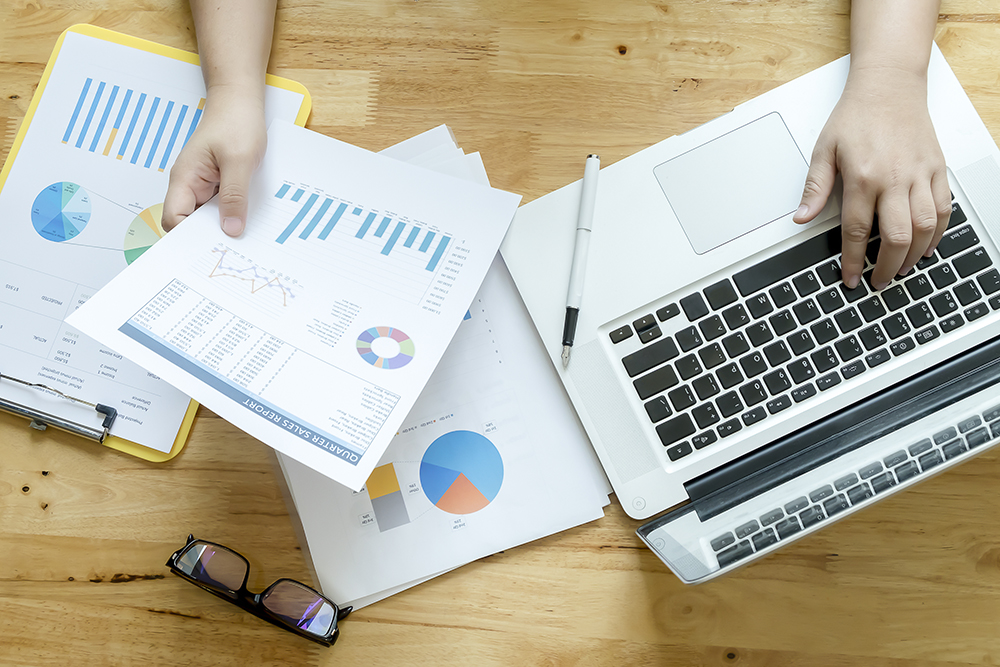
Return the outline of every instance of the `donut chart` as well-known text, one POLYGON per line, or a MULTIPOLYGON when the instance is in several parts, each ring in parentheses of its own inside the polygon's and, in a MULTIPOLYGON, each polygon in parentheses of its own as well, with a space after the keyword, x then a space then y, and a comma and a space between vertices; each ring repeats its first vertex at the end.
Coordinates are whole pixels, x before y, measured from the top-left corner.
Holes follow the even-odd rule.
POLYGON ((502 458, 494 444, 487 438, 473 431, 458 430, 444 434, 433 441, 422 457, 419 474, 421 486, 428 499, 441 510, 453 514, 471 514, 484 508, 496 498, 502 485, 504 470, 502 458))
POLYGON ((394 369, 405 366, 414 358, 415 348, 413 341, 401 330, 391 327, 378 326, 367 329, 357 338, 356 345, 358 352, 364 361, 377 368, 394 369), (394 356, 380 356, 373 348, 374 343, 377 347, 379 339, 387 339, 396 343, 398 350, 394 356))
POLYGON ((133 262, 161 238, 166 234, 161 225, 163 204, 161 203, 146 208, 136 216, 127 228, 123 244, 125 259, 129 265, 133 262))
POLYGON ((83 187, 71 182, 57 182, 45 188, 36 196, 31 209, 31 219, 33 227, 42 238, 54 242, 62 242, 77 237, 84 229, 91 218, 91 203, 89 194, 83 187))

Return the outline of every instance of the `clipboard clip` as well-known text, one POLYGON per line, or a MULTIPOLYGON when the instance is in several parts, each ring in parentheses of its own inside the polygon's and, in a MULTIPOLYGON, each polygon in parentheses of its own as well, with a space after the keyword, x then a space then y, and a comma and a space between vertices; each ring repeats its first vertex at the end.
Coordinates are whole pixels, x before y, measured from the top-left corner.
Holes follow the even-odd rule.
POLYGON ((39 430, 46 430, 49 426, 102 443, 108 435, 111 428, 117 416, 117 409, 101 404, 94 404, 66 394, 61 391, 40 383, 32 383, 7 375, 0 373, 0 380, 12 381, 30 388, 36 388, 54 393, 66 399, 95 409, 97 413, 104 416, 100 427, 95 427, 70 420, 0 397, 0 409, 27 418, 31 420, 30 427, 39 430))

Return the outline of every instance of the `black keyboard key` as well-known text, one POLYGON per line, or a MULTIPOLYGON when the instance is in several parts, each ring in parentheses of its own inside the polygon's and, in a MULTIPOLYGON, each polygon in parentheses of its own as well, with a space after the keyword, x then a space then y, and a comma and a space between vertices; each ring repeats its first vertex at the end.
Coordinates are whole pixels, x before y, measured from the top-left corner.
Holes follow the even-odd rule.
POLYGON ((767 409, 770 414, 775 414, 787 408, 791 407, 792 403, 790 398, 786 395, 783 395, 770 401, 766 405, 767 409))
POLYGON ((811 325, 810 329, 817 343, 821 345, 833 340, 838 337, 840 333, 829 318, 811 325))
POLYGON ((882 348, 873 352, 865 357, 865 362, 869 368, 873 368, 886 362, 892 358, 889 352, 886 348, 882 348))
POLYGON ((871 478, 870 482, 873 490, 877 494, 887 490, 896 485, 896 480, 891 472, 886 472, 882 474, 871 478))
POLYGON ((813 525, 825 519, 822 509, 818 506, 813 506, 804 510, 799 516, 804 528, 808 528, 813 525))
POLYGON ((778 508, 766 513, 760 517, 761 526, 768 526, 784 517, 784 512, 779 508, 778 508))
POLYGON ((979 303, 967 309, 963 312, 967 321, 971 322, 984 316, 989 313, 989 308, 983 303, 979 303))
POLYGON ((656 311, 657 318, 661 321, 666 321, 676 316, 680 313, 680 309, 676 303, 670 303, 656 311))
POLYGON ((1000 309, 1000 295, 995 295, 990 298, 988 302, 992 310, 996 310, 1000 309))
POLYGON ((763 345, 773 340, 774 336, 766 322, 761 321, 752 324, 746 328, 745 332, 751 343, 756 347, 763 345))
POLYGON ((751 315, 756 319, 769 314, 775 309, 766 293, 761 293, 755 295, 746 301, 746 305, 751 315))
POLYGON ((838 261, 829 261, 819 266, 816 270, 819 277, 824 286, 829 286, 839 282, 841 279, 841 270, 838 261))
POLYGON ((812 503, 817 503, 824 499, 828 498, 834 495, 834 488, 830 485, 826 485, 811 492, 808 497, 812 503))
POLYGON ((823 504, 824 509, 827 515, 831 517, 849 508, 850 506, 846 497, 843 493, 838 495, 825 501, 823 504))
POLYGON ((735 538, 731 532, 730 533, 726 533, 714 539, 710 542, 711 546, 714 551, 718 551, 736 542, 735 538))
POLYGON ((696 407, 692 411, 692 415, 700 428, 704 429, 719 422, 721 419, 714 405, 710 403, 704 403, 696 407))
POLYGON ((932 450, 932 451, 920 457, 918 460, 922 471, 926 471, 944 462, 940 453, 936 450, 932 450))
POLYGON ((963 226, 961 227, 947 231, 943 236, 937 247, 937 251, 942 258, 948 258, 979 243, 979 239, 974 230, 971 226, 963 226))
POLYGON ((739 362, 744 374, 747 378, 751 378, 766 372, 769 368, 761 352, 755 351, 740 358, 739 362))
POLYGON ((1000 290, 1000 273, 995 269, 990 270, 978 276, 977 280, 984 294, 991 295, 1000 290))
POLYGON ((667 396, 676 411, 681 411, 695 404, 696 400, 691 390, 688 386, 684 385, 667 393, 667 396))
POLYGON ((767 528, 751 537, 755 550, 760 551, 773 544, 777 543, 778 539, 771 528, 767 528))
POLYGON ((957 438, 958 434, 956 428, 951 427, 934 434, 933 438, 935 443, 939 445, 951 440, 957 438))
POLYGON ((958 306, 951 293, 946 291, 936 295, 929 300, 930 305, 934 310, 938 317, 943 317, 957 310, 958 306))
POLYGON ((916 301, 921 299, 931 294, 934 289, 926 275, 919 274, 914 277, 909 279, 905 282, 905 286, 911 298, 916 301))
POLYGON ((767 319, 776 335, 781 336, 795 329, 797 326, 789 311, 783 310, 767 319))
POLYGON ((792 309, 797 319, 801 325, 805 325, 820 318, 821 314, 819 309, 813 299, 809 299, 793 305, 792 309))
POLYGON ((866 322, 871 322, 881 318, 887 313, 880 299, 876 295, 862 301, 858 304, 858 308, 866 322))
POLYGON ((869 294, 868 290, 865 285, 864 281, 859 281, 859 284, 853 289, 847 287, 846 284, 841 283, 840 288, 845 298, 848 303, 853 303, 862 299, 869 294))
POLYGON ((797 404, 816 395, 817 393, 815 386, 810 383, 801 386, 794 389, 791 393, 793 399, 797 404))
POLYGON ((704 289, 703 291, 709 303, 713 310, 718 310, 736 301, 738 297, 732 285, 728 279, 724 279, 704 289))
POLYGON ((649 418, 652 423, 656 423, 670 416, 672 412, 667 401, 665 396, 660 396, 644 404, 645 409, 649 418))
POLYGON ((861 485, 853 487, 846 492, 853 506, 856 505, 874 496, 868 484, 861 484, 861 485))
POLYGON ((883 462, 886 468, 892 468, 907 460, 908 456, 905 450, 899 450, 883 459, 883 462))
POLYGON ((714 343, 698 351, 698 354, 704 367, 710 369, 720 365, 728 360, 721 346, 717 343, 714 343))
POLYGON ((983 417, 987 422, 991 422, 999 418, 1000 418, 1000 405, 995 407, 988 410, 983 413, 983 417))
POLYGON ((742 429, 742 425, 738 419, 731 419, 730 421, 724 422, 717 427, 717 431, 722 438, 728 437, 736 433, 742 429))
POLYGON ((841 381, 840 375, 835 372, 820 377, 816 381, 816 385, 820 391, 825 391, 839 384, 841 381))
POLYGON ((804 297, 816 292, 820 289, 820 284, 813 272, 810 271, 795 277, 792 281, 800 296, 804 297))
POLYGON ((939 323, 942 333, 948 333, 964 325, 964 320, 960 314, 956 313, 940 321, 939 323))
POLYGON ((775 525, 775 529, 778 535, 781 539, 785 539, 801 531, 802 529, 797 518, 795 517, 790 517, 775 525))
POLYGON ((966 437, 966 441, 970 449, 977 447, 989 441, 991 438, 989 431, 985 428, 980 428, 968 433, 966 437))
POLYGON ((836 314, 834 318, 842 333, 846 334, 862 326, 862 322, 857 312, 854 308, 849 308, 836 314))
POLYGON ((609 333, 609 337, 613 344, 619 343, 631 337, 633 334, 632 328, 626 325, 609 333))
POLYGON ((753 550, 750 544, 749 540, 744 540, 738 544, 724 551, 718 553, 717 556, 720 568, 724 568, 733 563, 749 556, 753 554, 753 550))
POLYGON ((840 363, 833 351, 831 347, 827 346, 811 354, 810 357, 818 373, 824 373, 829 370, 836 367, 840 363))
POLYGON ((772 297, 775 307, 780 308, 794 302, 797 298, 790 284, 786 282, 768 290, 768 294, 772 297))
POLYGON ((882 471, 883 467, 881 462, 877 461, 860 469, 859 474, 862 479, 868 479, 874 475, 882 471))
POLYGON ((881 323, 884 330, 891 339, 896 339, 910 332, 911 330, 909 325, 902 313, 897 313, 884 318, 881 323))
POLYGON ((730 357, 735 358, 749 351, 750 346, 742 332, 738 332, 723 339, 722 343, 730 357))
POLYGON ((959 284, 954 287, 953 292, 961 305, 966 306, 982 298, 981 293, 975 283, 970 280, 959 284))
MULTIPOLYGON (((743 385, 739 388, 739 392, 746 406, 752 406, 767 400, 768 396, 763 384, 760 380, 754 380, 743 385)), ((760 409, 761 417, 763 419, 763 409, 760 409)))
POLYGON ((678 356, 679 352, 673 338, 667 337, 624 357, 622 362, 629 376, 633 377, 662 364, 678 356))
POLYGON ((735 330, 740 328, 750 322, 750 317, 743 305, 738 304, 723 311, 723 318, 730 329, 735 330))
POLYGON ((795 384, 801 384, 815 376, 815 371, 812 367, 808 359, 797 359, 790 363, 787 368, 792 379, 795 384))
POLYGON ((934 267, 928 272, 937 289, 941 289, 956 282, 957 278, 950 265, 945 263, 934 267))
POLYGON ((905 337, 892 343, 889 348, 893 356, 900 356, 905 353, 915 349, 916 345, 911 337, 905 337))
POLYGON ((968 450, 964 442, 960 439, 949 442, 942 446, 942 452, 946 460, 954 458, 968 450))
POLYGON ((858 357, 863 353, 861 346, 856 337, 852 335, 837 342, 834 345, 842 361, 846 362, 858 357))
POLYGON ((653 326, 653 327, 645 330, 639 333, 639 338, 642 343, 646 344, 661 337, 662 333, 658 326, 653 326))
POLYGON ((835 481, 834 486, 837 491, 842 491, 857 484, 859 480, 856 474, 852 473, 835 481))
POLYGON ((674 370, 671 366, 664 366, 652 372, 633 381, 633 384, 640 399, 644 400, 662 392, 672 387, 677 385, 679 381, 674 370))
POLYGON ((719 393, 721 391, 714 377, 715 376, 707 375, 698 378, 692 382, 692 386, 698 395, 700 400, 704 400, 719 393))
POLYGON ((802 496, 788 503, 784 507, 786 513, 790 515, 794 514, 808 506, 809 502, 806 497, 802 496))
POLYGON ((908 447, 908 451, 910 455, 915 457, 928 451, 933 448, 933 444, 929 438, 926 438, 908 447))
POLYGON ((908 305, 910 301, 901 285, 895 285, 882 291, 881 295, 886 305, 890 311, 896 311, 908 305))
POLYGON ((695 293, 685 297, 680 300, 680 306, 684 311, 689 321, 694 321, 708 314, 709 310, 705 302, 700 293, 695 293))
POLYGON ((714 315, 699 322, 698 326, 705 340, 713 340, 725 335, 728 332, 721 319, 718 315, 714 315))
POLYGON ((850 379, 866 371, 866 365, 859 359, 852 361, 841 367, 840 372, 844 379, 850 379))
POLYGON ((691 444, 686 441, 679 444, 668 447, 666 451, 668 456, 671 461, 676 461, 693 452, 691 444))
POLYGON ((681 349, 686 352, 696 348, 704 343, 700 336, 697 329, 693 326, 680 330, 675 334, 677 342, 681 349))
POLYGON ((982 418, 977 415, 974 415, 963 420, 957 425, 960 433, 964 434, 982 425, 982 418))
POLYGON ((748 536, 757 531, 760 527, 756 520, 752 520, 737 527, 734 531, 737 538, 741 539, 748 536))
POLYGON ((657 322, 653 314, 648 314, 632 322, 632 325, 636 331, 640 333, 657 325, 657 322))
POLYGON ((697 435, 696 435, 691 438, 692 443, 696 449, 701 449, 718 441, 718 437, 714 431, 706 431, 697 435))
POLYGON ((688 414, 681 414, 673 418, 658 425, 655 429, 664 447, 669 447, 694 434, 696 431, 694 424, 688 414))
POLYGON ((807 330, 802 329, 789 336, 787 340, 790 347, 795 356, 800 356, 815 348, 815 343, 807 330))
POLYGON ((955 227, 967 221, 967 218, 957 201, 952 201, 952 212, 948 224, 948 229, 955 227))
POLYGON ((724 394, 720 396, 716 399, 716 403, 720 412, 725 419, 733 415, 738 414, 743 411, 744 407, 736 392, 732 391, 724 394))
POLYGON ((824 260, 833 259, 841 250, 841 232, 838 226, 824 232, 796 246, 784 251, 734 275, 733 279, 742 296, 747 296, 757 291, 786 279, 824 260))
POLYGON ((894 471, 897 478, 900 483, 904 482, 909 479, 918 475, 920 471, 916 461, 911 460, 895 468, 894 471))
POLYGON ((919 259, 916 265, 915 265, 917 269, 924 270, 940 261, 940 258, 935 251, 931 256, 928 257, 924 256, 919 259))
POLYGON ((888 339, 877 323, 860 331, 858 335, 866 350, 870 351, 887 343, 888 339))
POLYGON ((939 337, 940 333, 936 327, 932 325, 932 326, 918 332, 914 336, 918 344, 925 344, 939 337))
POLYGON ((716 374, 723 389, 728 389, 743 382, 744 378, 735 364, 732 363, 722 367, 716 372, 716 374))
POLYGON ((678 359, 675 363, 676 369, 682 380, 687 380, 702 373, 703 369, 696 356, 692 354, 678 359))
POLYGON ((933 322, 935 318, 928 304, 924 302, 920 302, 906 309, 905 313, 913 328, 918 329, 933 322))

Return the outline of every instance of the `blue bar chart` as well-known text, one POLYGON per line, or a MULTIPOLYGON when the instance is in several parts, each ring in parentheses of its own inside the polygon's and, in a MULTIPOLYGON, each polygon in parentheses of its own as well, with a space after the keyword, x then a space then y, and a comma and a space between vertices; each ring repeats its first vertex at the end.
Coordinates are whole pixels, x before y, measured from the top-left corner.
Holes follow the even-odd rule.
POLYGON ((163 172, 191 137, 202 116, 205 102, 203 97, 196 102, 169 100, 117 84, 87 78, 83 83, 76 104, 69 111, 62 143, 80 150, 113 158, 143 168, 163 172))

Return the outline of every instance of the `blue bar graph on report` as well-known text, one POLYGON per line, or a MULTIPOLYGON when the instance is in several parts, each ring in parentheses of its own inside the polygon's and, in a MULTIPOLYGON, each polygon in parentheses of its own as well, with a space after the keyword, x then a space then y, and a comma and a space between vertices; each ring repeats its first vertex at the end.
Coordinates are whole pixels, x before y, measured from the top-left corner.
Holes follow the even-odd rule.
POLYGON ((67 112, 68 120, 61 139, 63 144, 103 156, 110 156, 147 169, 155 168, 162 172, 190 138, 202 116, 205 100, 201 97, 193 114, 188 112, 195 107, 194 100, 187 102, 166 99, 111 82, 86 78, 75 103, 67 112))
POLYGON ((348 224, 357 225, 348 227, 340 238, 348 238, 363 242, 368 246, 379 238, 378 254, 388 257, 395 252, 409 253, 411 258, 419 258, 423 269, 432 273, 436 271, 452 240, 450 236, 427 229, 421 225, 394 219, 393 214, 379 214, 341 201, 334 207, 336 197, 310 193, 303 202, 302 198, 306 193, 306 188, 284 183, 275 191, 274 198, 299 205, 293 217, 274 241, 282 245, 294 236, 302 240, 326 241, 336 226, 348 215, 348 224), (322 196, 322 204, 317 205, 322 196))

